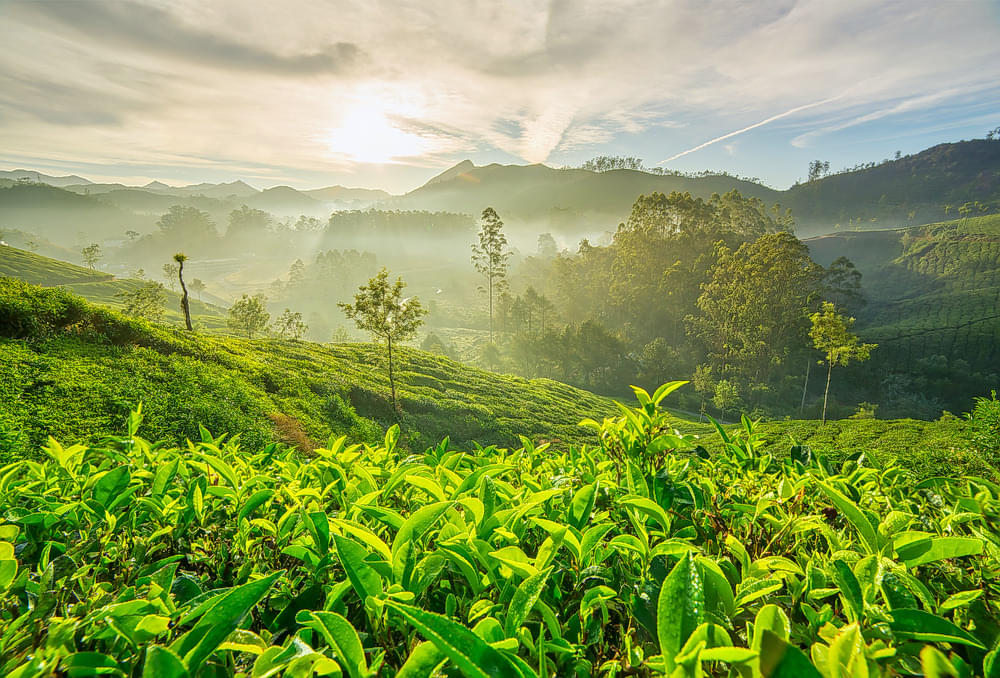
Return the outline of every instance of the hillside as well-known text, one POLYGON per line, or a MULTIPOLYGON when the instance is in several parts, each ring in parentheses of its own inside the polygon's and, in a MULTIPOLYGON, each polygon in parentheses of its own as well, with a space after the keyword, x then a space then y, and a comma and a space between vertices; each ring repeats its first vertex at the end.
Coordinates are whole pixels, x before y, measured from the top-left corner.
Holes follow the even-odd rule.
MULTIPOLYGON (((89 301, 122 310, 124 302, 115 295, 132 292, 145 282, 133 279, 119 279, 108 273, 78 266, 8 246, 0 246, 0 276, 6 276, 44 287, 61 287, 69 290, 89 301)), ((191 296, 190 305, 193 322, 198 328, 211 331, 223 331, 226 327, 226 309, 191 296)), ((169 324, 180 326, 184 323, 180 305, 181 295, 172 289, 164 290, 166 298, 166 312, 164 320, 169 324)))
POLYGON ((91 242, 120 236, 129 228, 149 228, 153 223, 149 219, 103 201, 97 196, 81 195, 46 184, 34 183, 16 183, 5 188, 0 187, 0 229, 15 229, 63 242, 72 239, 91 242))
MULTIPOLYGON (((246 446, 262 445, 275 437, 307 449, 333 435, 348 435, 352 440, 374 442, 396 420, 389 402, 384 350, 370 344, 318 344, 267 339, 253 341, 150 325, 91 305, 61 290, 36 288, 9 278, 0 278, 0 413, 0 439, 16 439, 20 450, 32 450, 51 434, 65 442, 93 440, 120 425, 131 406, 144 402, 147 436, 178 443, 199 437, 199 423, 217 434, 239 432, 246 446)), ((598 419, 620 413, 612 400, 547 379, 527 379, 484 371, 429 353, 401 347, 397 355, 397 377, 404 442, 416 451, 437 444, 447 435, 455 445, 519 445, 519 434, 537 441, 558 440, 564 445, 597 444, 595 436, 577 424, 586 417, 598 419)), ((816 421, 776 421, 759 426, 760 445, 784 457, 793 438, 839 458, 860 452, 880 466, 903 462, 918 478, 938 475, 945 466, 992 474, 966 447, 963 421, 842 421, 822 426, 816 421)), ((722 444, 711 425, 672 417, 671 424, 698 436, 710 450, 722 444)))
MULTIPOLYGON (((75 192, 79 199, 100 197, 102 201, 81 202, 36 190, 30 195, 0 194, 0 224, 31 231, 32 218, 20 210, 31 207, 40 221, 74 223, 68 214, 51 212, 69 207, 117 209, 117 215, 105 214, 104 222, 123 223, 122 215, 162 213, 171 204, 190 204, 209 212, 221 224, 229 211, 244 203, 283 216, 307 215, 325 218, 333 209, 364 208, 373 204, 392 209, 458 212, 477 216, 490 205, 514 226, 575 236, 614 229, 627 215, 637 196, 654 192, 687 192, 702 198, 732 190, 792 209, 799 235, 814 235, 842 229, 883 229, 930 223, 946 217, 945 205, 955 209, 966 202, 978 201, 991 211, 1000 210, 1000 141, 979 139, 939 145, 899 159, 870 164, 779 190, 727 175, 681 176, 622 169, 604 172, 576 169, 557 169, 543 165, 491 165, 478 167, 466 159, 402 196, 393 196, 375 189, 350 189, 339 186, 300 191, 284 185, 259 191, 241 181, 173 187, 154 181, 142 187, 92 183, 78 177, 52 177, 20 169, 13 174, 68 188, 63 193, 75 192)), ((102 237, 120 234, 123 229, 101 229, 102 237)))
POLYGON ((761 185, 723 176, 698 177, 662 176, 634 170, 617 170, 601 173, 578 169, 557 169, 542 165, 490 165, 480 168, 465 160, 434 178, 421 187, 393 201, 392 205, 404 209, 462 212, 478 215, 485 206, 493 206, 502 216, 526 222, 542 221, 545 228, 557 232, 578 230, 584 224, 612 229, 625 218, 638 195, 656 192, 688 191, 697 197, 708 198, 713 192, 724 193, 735 188, 745 195, 758 197, 769 204, 779 201, 779 192, 761 185))
POLYGON ((835 174, 810 182, 799 184, 786 191, 783 203, 791 207, 798 223, 804 232, 816 227, 849 227, 852 220, 863 228, 880 228, 916 225, 937 221, 946 217, 945 206, 950 205, 954 209, 966 202, 979 202, 992 205, 992 212, 1000 208, 1000 140, 977 139, 969 141, 941 144, 917 153, 870 167, 835 174))
POLYGON ((859 334, 867 341, 880 343, 881 348, 873 354, 871 365, 878 370, 908 372, 926 377, 932 390, 928 395, 938 398, 967 398, 969 393, 988 393, 1000 380, 1000 214, 895 230, 833 234, 806 241, 815 260, 825 265, 840 255, 851 259, 863 275, 862 284, 868 303, 857 311, 859 334))

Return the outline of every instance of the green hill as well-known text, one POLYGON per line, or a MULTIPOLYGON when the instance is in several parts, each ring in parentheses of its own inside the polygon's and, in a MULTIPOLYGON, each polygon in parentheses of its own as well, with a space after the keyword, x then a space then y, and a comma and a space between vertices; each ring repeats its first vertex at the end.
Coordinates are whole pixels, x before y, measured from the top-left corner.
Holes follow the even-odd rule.
POLYGON ((881 344, 865 373, 871 379, 871 367, 884 373, 908 373, 927 380, 931 396, 951 407, 952 402, 966 402, 970 394, 989 392, 1000 380, 1000 214, 888 231, 834 234, 806 241, 815 260, 825 265, 840 255, 850 258, 863 274, 862 285, 868 304, 857 311, 857 328, 863 339, 881 344))
MULTIPOLYGON (((0 276, 6 276, 44 287, 60 287, 68 289, 90 301, 117 309, 124 308, 123 301, 116 295, 132 292, 146 282, 132 279, 117 279, 111 274, 74 265, 8 246, 0 246, 0 276)), ((192 297, 190 301, 193 321, 201 330, 223 331, 227 325, 227 313, 225 309, 192 297)), ((184 325, 180 304, 181 294, 167 288, 166 293, 166 322, 179 326, 184 325)))
MULTIPOLYGON (((199 438, 199 423, 215 433, 238 432, 249 447, 262 445, 276 437, 306 449, 332 435, 347 435, 353 440, 375 442, 397 418, 390 405, 383 350, 371 344, 324 345, 280 340, 247 340, 150 325, 89 304, 64 290, 38 288, 7 277, 0 282, 0 457, 36 449, 50 434, 64 442, 93 441, 120 426, 130 408, 143 401, 148 436, 177 443, 199 438)), ((592 432, 577 425, 585 417, 600 419, 620 413, 612 400, 544 378, 531 380, 484 371, 425 352, 404 348, 399 350, 397 379, 405 444, 418 451, 449 436, 454 444, 518 446, 520 434, 538 441, 561 441, 565 444, 598 443, 592 432)), ((946 465, 984 472, 982 464, 966 450, 963 421, 841 421, 822 426, 816 421, 771 422, 758 427, 764 446, 786 455, 792 438, 839 456, 862 451, 879 466, 902 461, 919 477, 936 475, 946 465)), ((699 434, 709 450, 721 444, 711 425, 673 419, 686 433, 699 434)))

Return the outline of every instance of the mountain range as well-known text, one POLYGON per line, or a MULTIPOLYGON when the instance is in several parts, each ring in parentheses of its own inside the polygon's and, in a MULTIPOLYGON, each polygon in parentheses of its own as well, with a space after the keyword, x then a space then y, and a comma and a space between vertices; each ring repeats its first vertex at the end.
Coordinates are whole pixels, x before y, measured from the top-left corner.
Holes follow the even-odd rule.
MULTIPOLYGON (((24 169, 0 172, 0 213, 0 225, 30 230, 24 210, 56 209, 73 201, 52 193, 44 199, 36 187, 30 198, 22 193, 38 182, 76 195, 91 203, 89 210, 110 212, 105 221, 116 224, 129 213, 150 217, 164 213, 172 204, 189 204, 210 213, 218 221, 225 221, 229 212, 243 203, 287 218, 301 215, 324 218, 333 210, 369 208, 458 212, 476 215, 491 205, 507 222, 568 235, 594 229, 611 230, 627 216, 634 201, 641 193, 681 191, 703 198, 732 190, 792 209, 800 235, 806 236, 844 230, 866 230, 903 227, 939 221, 966 203, 978 203, 974 209, 984 213, 1000 209, 1000 141, 979 139, 942 144, 915 154, 866 165, 797 184, 785 190, 776 190, 759 182, 723 174, 679 175, 624 169, 601 172, 541 165, 476 165, 465 159, 404 195, 392 195, 382 190, 332 186, 305 191, 281 185, 261 190, 239 180, 220 184, 203 183, 175 188, 157 180, 141 186, 92 182, 75 175, 56 177, 24 169)), ((51 220, 40 212, 34 213, 42 222, 51 220)))

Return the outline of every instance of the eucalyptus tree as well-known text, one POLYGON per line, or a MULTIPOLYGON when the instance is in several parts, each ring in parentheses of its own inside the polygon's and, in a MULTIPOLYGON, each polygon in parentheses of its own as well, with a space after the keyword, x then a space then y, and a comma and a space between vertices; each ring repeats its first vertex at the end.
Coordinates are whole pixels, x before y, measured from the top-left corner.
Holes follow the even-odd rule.
POLYGON ((507 289, 506 275, 508 266, 508 260, 512 254, 507 248, 507 240, 502 230, 503 224, 493 207, 486 207, 481 216, 482 225, 478 234, 479 242, 472 245, 472 261, 476 269, 486 280, 485 286, 479 289, 487 293, 489 302, 490 344, 494 343, 494 325, 493 308, 495 295, 507 289))
POLYGON ((406 284, 398 277, 395 283, 390 283, 388 270, 383 267, 379 273, 364 285, 360 286, 353 303, 342 303, 338 304, 348 318, 354 321, 358 328, 387 343, 388 355, 388 371, 393 408, 399 413, 394 378, 393 344, 412 338, 423 323, 422 318, 427 312, 415 297, 402 297, 406 284))
POLYGON ((181 307, 184 314, 185 323, 187 331, 193 331, 193 327, 191 319, 189 297, 188 291, 183 278, 183 274, 184 262, 189 258, 183 253, 177 253, 173 256, 173 260, 177 263, 177 273, 179 282, 182 290, 181 307))

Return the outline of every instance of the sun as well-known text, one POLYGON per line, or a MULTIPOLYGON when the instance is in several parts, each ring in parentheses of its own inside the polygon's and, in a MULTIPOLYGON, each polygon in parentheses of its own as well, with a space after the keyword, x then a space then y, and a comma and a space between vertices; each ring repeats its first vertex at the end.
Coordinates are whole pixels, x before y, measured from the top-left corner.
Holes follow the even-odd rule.
POLYGON ((388 113, 381 107, 371 104, 357 104, 344 116, 339 125, 328 132, 325 138, 328 147, 331 152, 358 162, 369 163, 389 163, 401 158, 407 158, 420 156, 432 150, 436 144, 432 138, 401 129, 393 124, 388 113))

